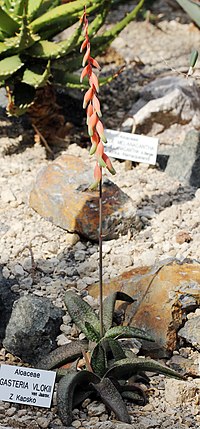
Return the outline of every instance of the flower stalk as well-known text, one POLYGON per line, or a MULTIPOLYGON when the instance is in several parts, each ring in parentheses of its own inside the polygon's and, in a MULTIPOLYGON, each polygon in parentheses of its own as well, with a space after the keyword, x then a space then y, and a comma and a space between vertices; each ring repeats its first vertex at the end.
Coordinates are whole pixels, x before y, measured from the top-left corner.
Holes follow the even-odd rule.
POLYGON ((98 99, 99 85, 98 77, 95 71, 100 70, 100 66, 96 60, 91 55, 91 47, 88 32, 88 22, 86 8, 84 8, 84 12, 81 20, 83 24, 84 40, 82 43, 80 51, 84 53, 82 65, 84 66, 81 74, 80 81, 82 82, 84 78, 88 78, 89 88, 84 95, 83 108, 86 109, 86 114, 87 118, 86 121, 88 128, 88 133, 90 137, 92 145, 90 151, 90 155, 96 155, 96 164, 94 170, 94 182, 90 187, 90 189, 94 189, 98 188, 99 192, 99 288, 100 310, 100 333, 101 339, 104 335, 103 314, 103 271, 102 262, 103 258, 102 253, 102 243, 103 239, 102 226, 103 222, 102 205, 102 170, 106 167, 111 174, 115 174, 115 171, 109 158, 104 151, 104 145, 106 142, 106 138, 102 121, 100 119, 102 116, 99 98, 98 99))

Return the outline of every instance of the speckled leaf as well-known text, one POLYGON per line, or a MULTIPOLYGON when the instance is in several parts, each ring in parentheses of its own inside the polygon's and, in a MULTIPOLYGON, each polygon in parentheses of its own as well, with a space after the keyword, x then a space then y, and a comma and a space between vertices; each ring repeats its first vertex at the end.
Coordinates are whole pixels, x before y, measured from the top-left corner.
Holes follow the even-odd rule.
POLYGON ((82 392, 90 390, 89 384, 93 383, 94 387, 100 380, 99 377, 93 373, 88 371, 81 371, 73 374, 69 374, 61 378, 61 379, 58 385, 57 396, 57 401, 58 413, 61 420, 64 425, 69 426, 73 420, 73 416, 72 412, 74 405, 76 396, 76 392, 80 393, 80 391, 82 392))
POLYGON ((117 419, 125 423, 131 423, 131 420, 129 415, 125 404, 120 394, 117 389, 112 382, 107 378, 103 378, 100 382, 96 384, 92 384, 94 388, 98 393, 106 406, 109 409, 115 413, 117 419))
POLYGON ((38 368, 43 369, 50 370, 61 367, 63 365, 69 362, 71 362, 78 358, 78 357, 82 356, 82 352, 83 350, 87 350, 88 346, 88 342, 85 340, 81 341, 77 340, 76 341, 72 341, 72 342, 57 348, 51 352, 46 356, 40 360, 38 362, 36 366, 38 368))
POLYGON ((133 359, 126 358, 121 360, 117 361, 113 367, 106 372, 105 377, 114 377, 118 379, 122 379, 126 380, 135 374, 141 371, 145 371, 154 372, 160 374, 164 374, 170 377, 173 377, 179 379, 184 379, 184 377, 175 371, 170 368, 159 363, 154 360, 150 359, 137 358, 133 359))
POLYGON ((31 20, 32 20, 35 15, 39 10, 42 3, 44 3, 44 1, 42 0, 29 0, 28 3, 28 8, 27 13, 30 21, 31 20))
POLYGON ((105 344, 103 338, 94 348, 92 352, 91 359, 91 366, 94 372, 101 377, 104 375, 107 369, 107 358, 105 344))
POLYGON ((93 325, 93 331, 96 331, 97 336, 99 335, 100 331, 100 325, 99 320, 96 314, 92 308, 87 302, 80 298, 77 294, 70 290, 66 292, 65 297, 65 304, 70 315, 77 327, 85 334, 87 338, 93 341, 93 334, 91 335, 86 326, 86 322, 88 322, 92 327, 93 325))
POLYGON ((148 335, 144 330, 137 328, 129 326, 117 326, 111 328, 105 333, 105 337, 112 338, 138 338, 146 340, 153 342, 154 341, 151 336, 148 335))

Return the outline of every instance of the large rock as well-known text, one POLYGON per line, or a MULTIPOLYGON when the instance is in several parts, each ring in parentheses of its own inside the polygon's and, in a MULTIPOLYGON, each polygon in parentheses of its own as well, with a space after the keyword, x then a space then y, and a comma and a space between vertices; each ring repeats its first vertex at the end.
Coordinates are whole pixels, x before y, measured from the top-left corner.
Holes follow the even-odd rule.
MULTIPOLYGON (((32 191, 30 195, 30 203, 31 207, 44 217, 58 226, 70 232, 76 232, 92 240, 98 240, 98 224, 99 200, 97 191, 89 191, 88 188, 94 180, 91 165, 84 163, 80 158, 70 155, 62 155, 46 167, 39 173, 32 191)), ((113 183, 109 180, 105 180, 103 187, 103 234, 105 239, 109 240, 117 237, 121 234, 125 234, 129 229, 134 230, 141 227, 139 219, 136 215, 136 210, 133 201, 113 183)))
MULTIPOLYGON (((166 76, 155 80, 147 85, 141 90, 139 99, 134 105, 129 113, 129 117, 134 116, 134 123, 137 133, 143 133, 148 134, 153 128, 155 131, 155 123, 157 126, 158 134, 163 131, 163 129, 171 127, 174 124, 180 123, 181 125, 190 124, 192 128, 200 129, 200 108, 199 104, 200 94, 200 89, 194 79, 185 79, 184 77, 166 76)), ((128 122, 125 122, 122 127, 127 130, 128 122)), ((129 120, 129 127, 131 124, 129 120)))
MULTIPOLYGON (((176 349, 177 341, 177 332, 185 320, 187 311, 198 307, 200 298, 200 264, 194 261, 179 263, 175 260, 171 260, 152 267, 144 267, 133 269, 124 273, 118 277, 104 283, 104 297, 115 291, 122 291, 137 299, 135 302, 127 307, 126 312, 125 323, 141 328, 150 334, 156 343, 144 342, 143 347, 154 357, 164 357, 170 355, 172 351, 176 349)), ((89 287, 89 293, 96 298, 98 297, 98 288, 96 284, 89 287)), ((119 307, 125 305, 118 304, 119 307)))
POLYGON ((170 176, 174 177, 182 182, 184 182, 196 187, 200 187, 200 132, 193 130, 186 134, 186 136, 183 142, 180 146, 174 147, 171 152, 167 165, 165 172, 170 176))
POLYGON ((193 317, 186 321, 186 322, 183 328, 180 329, 179 333, 178 333, 180 337, 185 339, 188 343, 192 344, 196 349, 200 351, 200 315, 195 316, 195 313, 193 317))
POLYGON ((199 394, 200 390, 200 380, 185 381, 174 379, 165 379, 165 399, 167 403, 174 407, 177 407, 185 404, 188 402, 195 402, 195 398, 197 398, 199 394))
POLYGON ((14 301, 19 298, 19 294, 12 292, 12 288, 11 290, 12 285, 16 284, 16 279, 10 280, 12 279, 7 279, 3 276, 2 269, 1 267, 0 270, 0 345, 5 336, 5 330, 10 318, 14 301))
POLYGON ((12 313, 8 325, 7 325, 5 338, 3 344, 6 350, 28 362, 34 364, 42 356, 46 354, 56 347, 56 338, 59 333, 62 321, 62 317, 64 312, 60 309, 55 307, 47 298, 41 298, 36 296, 26 295, 14 303, 12 313))

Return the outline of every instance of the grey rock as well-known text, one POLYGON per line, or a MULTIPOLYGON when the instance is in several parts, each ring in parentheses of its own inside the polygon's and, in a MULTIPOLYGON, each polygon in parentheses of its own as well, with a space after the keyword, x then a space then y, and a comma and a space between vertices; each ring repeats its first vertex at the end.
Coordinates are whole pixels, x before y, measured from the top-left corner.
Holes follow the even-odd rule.
POLYGON ((134 119, 136 128, 136 132, 143 132, 147 133, 151 130, 155 123, 160 124, 163 128, 167 128, 174 123, 178 123, 182 124, 191 123, 192 127, 199 129, 200 127, 200 109, 199 105, 200 89, 194 80, 177 77, 168 76, 156 79, 152 82, 144 87, 139 100, 134 104, 130 113, 134 115, 134 119))
POLYGON ((200 134, 197 130, 193 130, 188 132, 181 146, 174 147, 169 158, 166 169, 166 173, 171 176, 176 178, 180 181, 199 188, 200 186, 200 134))
POLYGON ((62 317, 64 312, 60 309, 53 306, 51 302, 46 298, 42 298, 35 296, 26 295, 14 303, 12 313, 8 325, 7 325, 5 338, 3 342, 4 347, 10 352, 26 361, 30 363, 34 363, 39 359, 41 355, 43 356, 56 347, 56 338, 59 333, 59 328, 62 321, 62 317))
POLYGON ((188 342, 193 345, 196 349, 200 351, 200 316, 195 316, 197 317, 193 317, 186 321, 186 322, 183 328, 180 329, 178 333, 179 337, 183 338, 188 342))
POLYGON ((3 275, 3 267, 0 271, 0 342, 2 341, 5 335, 5 330, 11 315, 13 304, 15 300, 19 298, 19 294, 13 292, 12 290, 12 286, 16 283, 16 279, 10 280, 12 279, 6 279, 3 275))

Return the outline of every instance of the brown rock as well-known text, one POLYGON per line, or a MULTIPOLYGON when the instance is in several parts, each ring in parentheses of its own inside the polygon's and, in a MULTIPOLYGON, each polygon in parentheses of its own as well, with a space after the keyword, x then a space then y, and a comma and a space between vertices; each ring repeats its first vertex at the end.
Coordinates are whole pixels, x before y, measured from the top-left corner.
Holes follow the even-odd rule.
MULTIPOLYGON (((177 340, 177 331, 182 324, 185 317, 185 304, 184 299, 189 296, 193 300, 192 305, 196 304, 196 308, 199 304, 200 298, 200 264, 197 262, 185 262, 181 264, 176 262, 176 260, 168 260, 167 262, 153 267, 144 267, 133 269, 104 284, 104 297, 114 291, 122 291, 136 298, 138 300, 127 307, 126 312, 125 323, 144 329, 155 339, 155 343, 151 343, 145 344, 145 347, 153 357, 160 357, 167 356, 176 348, 177 340)), ((89 287, 89 293, 96 298, 98 294, 98 289, 95 284, 89 287)), ((123 306, 119 302, 118 307, 123 306)))
MULTIPOLYGON (((98 216, 99 208, 98 192, 88 190, 88 188, 93 181, 93 170, 89 164, 84 164, 81 158, 69 155, 62 155, 42 170, 38 175, 34 186, 30 195, 30 206, 41 215, 56 225, 70 232, 76 232, 92 240, 98 240, 98 216)), ((133 230, 141 228, 141 224, 137 216, 133 201, 112 182, 106 179, 103 186, 103 234, 106 240, 116 238, 120 234, 125 234, 129 229, 133 230)))
POLYGON ((177 233, 176 238, 176 242, 179 244, 183 244, 185 242, 189 243, 192 239, 191 235, 187 232, 185 231, 181 231, 177 233))

